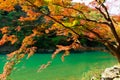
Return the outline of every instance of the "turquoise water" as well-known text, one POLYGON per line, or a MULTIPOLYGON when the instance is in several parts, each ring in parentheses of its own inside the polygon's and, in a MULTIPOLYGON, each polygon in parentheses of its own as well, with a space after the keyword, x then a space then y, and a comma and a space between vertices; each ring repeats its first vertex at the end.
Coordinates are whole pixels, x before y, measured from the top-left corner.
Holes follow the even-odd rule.
MULTIPOLYGON (((65 61, 63 62, 62 63, 60 56, 63 54, 58 54, 55 58, 54 60, 51 60, 51 54, 36 54, 31 57, 28 59, 23 59, 20 63, 16 65, 13 71, 13 72, 10 77, 13 80, 81 80, 82 75, 90 70, 92 66, 93 67, 102 68, 109 67, 117 63, 116 59, 109 54, 101 52, 93 51, 89 51, 91 52, 81 52, 81 54, 70 54, 70 55, 65 57, 65 61), (49 60, 52 61, 52 63, 45 69, 40 72, 37 72, 41 65, 46 64, 49 60)), ((0 55, 0 72, 2 72, 3 63, 5 63, 5 57, 4 55, 0 55)))

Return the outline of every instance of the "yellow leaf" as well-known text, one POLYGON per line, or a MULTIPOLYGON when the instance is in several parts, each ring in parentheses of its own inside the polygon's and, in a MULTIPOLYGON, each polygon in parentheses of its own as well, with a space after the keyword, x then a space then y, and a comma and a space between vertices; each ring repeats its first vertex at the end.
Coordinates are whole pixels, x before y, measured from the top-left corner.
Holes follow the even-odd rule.
POLYGON ((35 5, 39 7, 43 4, 43 0, 37 0, 34 2, 34 6, 35 5))
POLYGON ((68 27, 72 27, 79 24, 79 21, 78 20, 74 20, 71 24, 71 22, 67 22, 63 23, 64 25, 68 27))

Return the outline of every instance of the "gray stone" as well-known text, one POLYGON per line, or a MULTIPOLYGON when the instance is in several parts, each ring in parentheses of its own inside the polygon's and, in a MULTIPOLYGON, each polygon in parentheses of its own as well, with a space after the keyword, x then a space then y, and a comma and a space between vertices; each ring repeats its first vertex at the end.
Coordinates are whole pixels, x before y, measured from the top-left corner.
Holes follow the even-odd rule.
POLYGON ((115 78, 112 80, 120 80, 120 78, 115 78))
POLYGON ((120 80, 120 65, 115 65, 115 66, 108 68, 104 69, 106 70, 101 74, 101 80, 120 80))

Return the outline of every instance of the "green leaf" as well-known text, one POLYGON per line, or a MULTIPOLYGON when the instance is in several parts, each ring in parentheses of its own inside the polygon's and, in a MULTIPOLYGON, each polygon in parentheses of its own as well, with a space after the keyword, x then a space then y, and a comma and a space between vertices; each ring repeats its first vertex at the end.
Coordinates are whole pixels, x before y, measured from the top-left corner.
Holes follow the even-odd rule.
POLYGON ((39 7, 39 10, 43 13, 47 15, 51 14, 50 13, 48 6, 43 6, 39 7))

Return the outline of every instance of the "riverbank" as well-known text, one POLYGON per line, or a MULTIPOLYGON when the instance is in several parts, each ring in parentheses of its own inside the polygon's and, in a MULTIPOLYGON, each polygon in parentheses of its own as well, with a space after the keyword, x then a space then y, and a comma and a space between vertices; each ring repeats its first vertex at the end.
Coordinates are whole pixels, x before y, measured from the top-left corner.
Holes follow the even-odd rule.
POLYGON ((19 48, 11 45, 2 45, 4 46, 0 46, 0 53, 9 53, 14 51, 18 49, 19 48))
MULTIPOLYGON (((84 47, 86 48, 75 49, 77 50, 72 50, 69 52, 78 53, 85 51, 101 51, 105 52, 105 48, 103 47, 84 47)), ((16 47, 12 45, 2 45, 4 46, 0 46, 0 53, 9 53, 14 51, 20 48, 18 47, 16 47)), ((36 52, 37 53, 53 53, 55 50, 55 48, 51 49, 40 49, 38 48, 36 52)))

